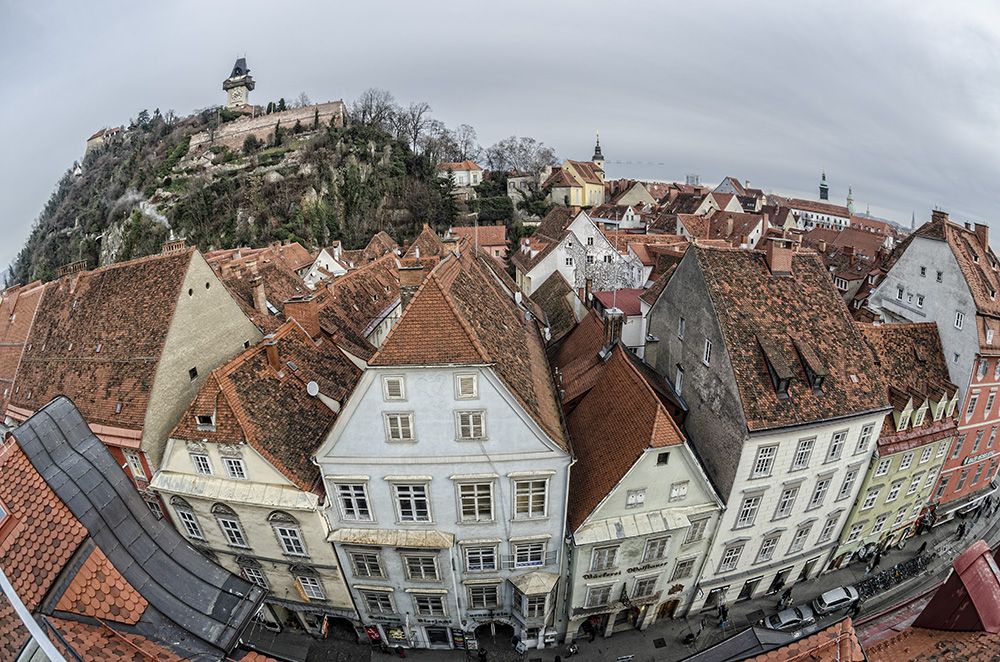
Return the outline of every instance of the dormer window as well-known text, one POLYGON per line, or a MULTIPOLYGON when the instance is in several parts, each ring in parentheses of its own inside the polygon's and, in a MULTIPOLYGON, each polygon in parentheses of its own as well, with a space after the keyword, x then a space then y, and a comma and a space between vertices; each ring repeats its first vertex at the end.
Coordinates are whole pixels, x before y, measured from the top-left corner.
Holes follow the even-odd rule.
POLYGON ((215 415, 196 415, 197 428, 198 430, 207 431, 213 431, 216 429, 215 422, 215 415))
POLYGON ((925 417, 926 411, 926 407, 922 407, 915 412, 914 411, 912 426, 915 428, 921 425, 925 417))
POLYGON ((763 353, 770 377, 778 399, 783 400, 789 398, 788 389, 793 374, 789 366, 771 339, 758 336, 757 339, 763 353))
POLYGON ((900 432, 907 430, 909 419, 911 412, 909 408, 901 412, 898 419, 897 431, 900 432))
POLYGON ((830 374, 813 350, 809 343, 799 336, 790 334, 808 379, 813 394, 818 395, 822 393, 822 388, 825 378, 830 374))

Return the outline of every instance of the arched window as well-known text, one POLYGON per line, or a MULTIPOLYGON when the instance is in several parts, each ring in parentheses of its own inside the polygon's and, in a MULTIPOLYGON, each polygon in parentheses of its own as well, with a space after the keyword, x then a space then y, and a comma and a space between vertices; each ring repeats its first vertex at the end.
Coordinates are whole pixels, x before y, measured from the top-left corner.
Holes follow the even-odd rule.
POLYGON ((170 504, 174 509, 178 520, 182 523, 183 530, 188 537, 194 540, 205 541, 205 537, 198 521, 190 504, 185 500, 178 496, 173 496, 170 500, 170 504))
POLYGON ((249 548, 248 544, 238 517, 234 511, 224 504, 217 503, 212 506, 211 511, 216 517, 218 523, 226 539, 228 545, 232 547, 249 548))
POLYGON ((301 530, 296 519, 284 511, 273 511, 267 518, 272 525, 277 539, 285 555, 298 556, 307 556, 304 541, 302 537, 301 530))
POLYGON ((255 558, 244 556, 237 556, 236 561, 240 568, 241 574, 244 578, 266 590, 269 590, 269 585, 263 572, 261 564, 255 558))
POLYGON ((294 577, 297 585, 304 596, 310 600, 325 600, 325 594, 319 577, 316 571, 311 567, 301 564, 295 564, 291 566, 290 570, 294 577))

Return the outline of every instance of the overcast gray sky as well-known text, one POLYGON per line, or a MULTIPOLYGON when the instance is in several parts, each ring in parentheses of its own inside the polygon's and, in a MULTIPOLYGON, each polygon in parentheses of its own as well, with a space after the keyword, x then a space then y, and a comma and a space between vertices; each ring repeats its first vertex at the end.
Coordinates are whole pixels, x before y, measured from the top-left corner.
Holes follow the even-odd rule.
POLYGON ((958 220, 994 221, 1000 169, 1000 4, 993 2, 866 1, 560 2, 331 2, 182 1, 166 3, 56 2, 49 0, 0 0, 0 266, 13 260, 60 176, 82 155, 86 138, 100 128, 125 123, 142 109, 172 109, 179 115, 225 101, 221 85, 237 56, 245 55, 257 86, 250 99, 258 103, 306 92, 314 102, 354 98, 369 86, 387 89, 403 104, 425 100, 446 125, 473 124, 484 147, 511 134, 531 136, 553 147, 560 158, 589 159, 599 128, 608 177, 679 179, 692 172, 713 185, 729 174, 765 189, 815 197, 821 170, 825 167, 833 201, 843 204, 850 183, 858 209, 908 224, 913 211, 920 223, 936 205, 958 220))

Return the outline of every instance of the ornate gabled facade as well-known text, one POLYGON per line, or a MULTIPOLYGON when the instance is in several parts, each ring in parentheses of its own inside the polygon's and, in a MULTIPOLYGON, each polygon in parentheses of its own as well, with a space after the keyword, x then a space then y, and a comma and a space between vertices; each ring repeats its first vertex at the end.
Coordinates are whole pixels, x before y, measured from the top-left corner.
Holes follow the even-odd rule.
POLYGON ((689 411, 684 426, 726 504, 700 584, 705 596, 698 608, 708 608, 775 592, 818 573, 835 545, 857 491, 853 465, 867 463, 872 451, 870 442, 889 408, 871 354, 816 255, 795 253, 781 241, 771 240, 765 252, 690 246, 648 316, 650 334, 660 341, 647 349, 646 360, 671 381, 689 411))
POLYGON ((426 648, 465 648, 467 640, 497 637, 506 646, 514 635, 531 647, 553 643, 564 628, 561 618, 564 590, 559 578, 564 555, 566 493, 570 454, 536 316, 490 256, 466 246, 445 256, 423 280, 396 326, 372 360, 317 456, 330 500, 326 512, 334 544, 363 623, 389 644, 426 648))
POLYGON ((273 335, 213 372, 172 433, 163 466, 153 479, 153 487, 163 496, 176 527, 194 545, 212 556, 220 565, 267 590, 267 600, 259 618, 260 627, 273 630, 291 627, 320 635, 325 623, 332 628, 338 620, 347 628, 360 626, 334 552, 326 540, 328 529, 322 510, 324 497, 318 467, 310 460, 360 376, 360 370, 328 339, 314 339, 294 320, 286 322, 273 335))

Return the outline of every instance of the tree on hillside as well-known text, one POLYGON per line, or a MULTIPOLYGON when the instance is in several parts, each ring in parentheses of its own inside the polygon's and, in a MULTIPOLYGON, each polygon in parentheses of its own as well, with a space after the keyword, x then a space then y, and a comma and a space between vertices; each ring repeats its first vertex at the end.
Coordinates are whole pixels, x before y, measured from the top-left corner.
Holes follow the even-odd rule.
POLYGON ((392 94, 385 90, 377 88, 368 88, 350 105, 349 114, 352 122, 385 132, 392 132, 398 107, 392 94))
POLYGON ((280 112, 283 111, 287 110, 287 106, 284 97, 280 98, 276 107, 276 110, 280 112))
POLYGON ((412 150, 416 153, 421 136, 426 132, 429 127, 432 120, 430 116, 431 107, 425 102, 412 102, 402 113, 400 125, 403 134, 409 142, 412 150))
POLYGON ((313 104, 308 96, 303 90, 297 98, 293 104, 293 107, 298 108, 307 107, 313 104))
POLYGON ((510 170, 537 175, 546 165, 553 165, 557 162, 554 150, 530 137, 518 137, 513 135, 508 138, 499 141, 486 150, 484 155, 488 170, 510 170))
POLYGON ((481 154, 482 150, 477 141, 477 134, 474 128, 468 124, 460 124, 455 130, 450 133, 456 150, 455 157, 455 161, 478 160, 481 154))

